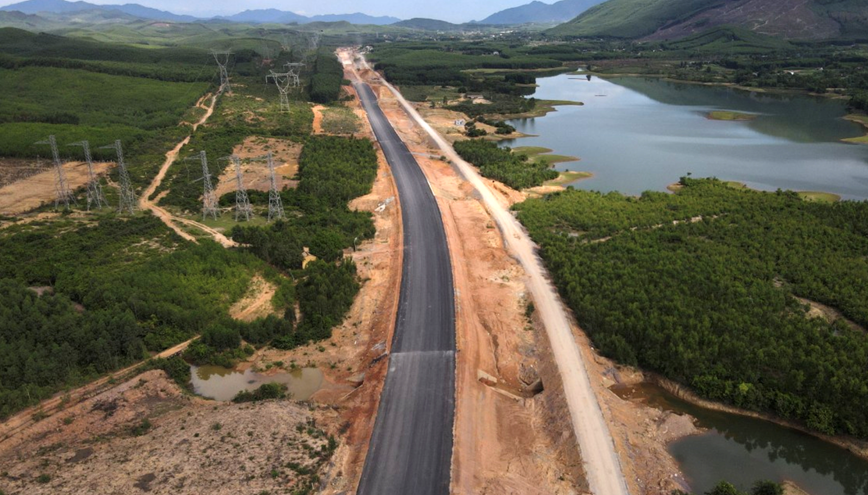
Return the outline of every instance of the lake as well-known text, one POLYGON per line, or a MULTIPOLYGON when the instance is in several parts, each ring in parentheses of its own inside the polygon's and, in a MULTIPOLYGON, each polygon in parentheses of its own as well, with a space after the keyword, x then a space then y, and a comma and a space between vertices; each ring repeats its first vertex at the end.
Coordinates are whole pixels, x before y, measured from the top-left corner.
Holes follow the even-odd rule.
POLYGON ((845 199, 868 199, 868 145, 842 143, 839 139, 864 135, 862 127, 841 118, 848 112, 843 101, 806 96, 753 93, 729 88, 670 82, 648 78, 587 79, 584 75, 563 74, 537 80, 536 98, 581 101, 585 106, 559 106, 556 111, 542 117, 509 121, 518 131, 536 136, 503 142, 510 146, 540 146, 552 149, 554 153, 580 157, 582 161, 558 164, 557 169, 593 172, 594 177, 573 184, 577 188, 607 192, 616 190, 634 196, 648 189, 661 191, 689 172, 694 177, 710 177, 743 182, 753 188, 764 190, 789 189, 833 192, 845 199), (751 121, 720 121, 708 119, 706 114, 715 110, 728 110, 756 114, 757 118, 751 121))
POLYGON ((704 433, 683 438, 670 444, 669 450, 680 466, 694 493, 705 493, 721 480, 728 480, 745 491, 757 480, 791 481, 812 495, 865 495, 868 491, 868 462, 844 449, 802 432, 759 419, 701 408, 681 400, 657 385, 644 383, 633 386, 616 386, 611 389, 622 398, 640 401, 661 409, 689 414, 697 419, 698 426, 709 429, 704 433))

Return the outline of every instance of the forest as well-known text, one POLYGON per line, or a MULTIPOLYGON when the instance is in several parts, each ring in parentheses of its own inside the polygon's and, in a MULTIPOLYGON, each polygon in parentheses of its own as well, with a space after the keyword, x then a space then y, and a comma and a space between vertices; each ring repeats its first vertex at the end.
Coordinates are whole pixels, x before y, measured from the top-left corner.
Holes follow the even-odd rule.
POLYGON ((702 397, 796 421, 817 432, 868 438, 868 413, 862 405, 868 400, 868 237, 868 203, 847 201, 833 204, 805 201, 793 192, 767 193, 735 189, 717 180, 684 178, 676 195, 648 191, 638 198, 571 190, 515 205, 519 218, 541 248, 541 255, 564 299, 600 351, 625 365, 638 366, 686 385, 702 397), (833 320, 808 315, 810 301, 837 309, 843 317, 833 320))
POLYGON ((463 159, 478 167, 481 174, 485 177, 502 182, 512 188, 519 190, 542 185, 546 181, 555 179, 559 176, 558 172, 549 168, 547 162, 541 161, 536 163, 529 160, 527 155, 513 153, 510 147, 498 147, 496 143, 479 139, 460 141, 454 143, 454 149, 463 159))
MULTIPOLYGON (((0 310, 0 417, 48 396, 66 386, 80 385, 99 375, 144 358, 147 351, 159 351, 202 332, 226 317, 229 306, 244 294, 253 272, 279 283, 278 273, 248 253, 226 250, 210 241, 196 245, 185 243, 154 217, 141 215, 125 221, 109 215, 92 224, 73 221, 33 222, 26 225, 6 227, 0 236, 0 283, 3 299, 0 310)), ((287 308, 294 301, 283 299, 287 308)))
POLYGON ((344 83, 344 79, 343 66, 334 55, 329 48, 322 48, 317 52, 315 60, 313 73, 310 78, 310 87, 309 92, 310 100, 317 103, 327 104, 338 100, 340 96, 341 87, 344 83))

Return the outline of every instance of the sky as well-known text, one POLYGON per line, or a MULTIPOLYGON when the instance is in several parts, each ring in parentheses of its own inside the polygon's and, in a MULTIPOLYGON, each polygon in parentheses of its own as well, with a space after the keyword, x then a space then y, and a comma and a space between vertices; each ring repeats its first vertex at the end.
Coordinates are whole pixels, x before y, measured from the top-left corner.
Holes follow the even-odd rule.
MULTIPOLYGON (((179 14, 186 14, 204 17, 231 14, 250 9, 274 8, 304 15, 339 14, 361 12, 371 15, 381 16, 386 15, 406 19, 414 17, 425 17, 455 22, 466 22, 472 20, 480 20, 495 12, 507 8, 529 3, 531 0, 367 0, 363 2, 351 0, 249 0, 241 2, 234 0, 86 0, 95 4, 114 4, 135 3, 179 14)), ((10 5, 21 0, 0 0, 0 6, 10 5)), ((548 4, 555 0, 543 0, 548 4)))

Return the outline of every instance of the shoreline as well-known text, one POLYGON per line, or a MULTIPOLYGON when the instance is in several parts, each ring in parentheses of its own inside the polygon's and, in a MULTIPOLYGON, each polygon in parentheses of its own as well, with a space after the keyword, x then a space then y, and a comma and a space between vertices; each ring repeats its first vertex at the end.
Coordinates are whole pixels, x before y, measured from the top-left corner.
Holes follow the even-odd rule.
MULTIPOLYGON (((823 191, 793 191, 806 201, 815 201, 820 202, 835 203, 842 200, 841 196, 835 193, 823 191)), ((723 180, 720 181, 735 189, 745 189, 758 192, 764 192, 768 193, 773 192, 759 189, 751 188, 744 183, 739 181, 729 180, 731 181, 723 180)), ((678 182, 667 185, 666 190, 673 193, 678 192, 682 187, 678 182)))
POLYGON ((705 399, 697 395, 687 387, 652 372, 640 370, 645 382, 656 384, 674 396, 691 404, 708 410, 717 411, 758 419, 770 422, 780 426, 792 429, 845 449, 863 460, 868 460, 868 441, 860 440, 852 437, 840 436, 832 436, 813 431, 798 423, 776 417, 770 414, 742 409, 722 403, 705 399))

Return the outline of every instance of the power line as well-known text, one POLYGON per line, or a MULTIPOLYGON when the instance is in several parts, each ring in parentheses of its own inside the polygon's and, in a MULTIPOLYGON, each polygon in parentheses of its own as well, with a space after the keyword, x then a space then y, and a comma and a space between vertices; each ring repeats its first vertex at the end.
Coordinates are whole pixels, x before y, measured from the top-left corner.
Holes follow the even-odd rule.
POLYGON ((279 191, 277 185, 273 156, 271 152, 268 152, 266 156, 269 170, 270 183, 269 198, 268 221, 283 219, 285 218, 285 212, 282 203, 282 199, 279 191))
POLYGON ((220 88, 219 92, 230 92, 231 90, 227 67, 232 54, 231 50, 220 51, 213 50, 211 52, 218 66, 221 80, 220 88))
POLYGON ((70 190, 65 175, 62 162, 60 158, 55 136, 51 134, 47 140, 38 142, 34 144, 48 144, 52 152, 55 171, 55 210, 60 204, 64 204, 64 209, 70 210, 70 201, 75 202, 74 196, 70 190))
POLYGON ((211 175, 207 163, 206 151, 202 150, 198 156, 188 157, 187 160, 199 160, 201 163, 203 175, 199 180, 203 180, 203 205, 202 210, 203 216, 203 220, 210 215, 215 220, 219 215, 217 198, 211 180, 211 175))
POLYGON ((247 194, 243 184, 243 174, 240 157, 233 155, 230 158, 234 164, 236 173, 236 200, 235 217, 236 223, 243 216, 245 221, 249 221, 253 215, 252 208, 247 194))
POLYGON ((79 142, 69 144, 68 146, 80 146, 83 150, 84 156, 88 171, 89 179, 86 187, 87 195, 87 210, 90 211, 91 205, 95 205, 97 209, 102 209, 103 206, 109 206, 103 194, 100 182, 94 171, 93 163, 88 140, 84 140, 79 142))
POLYGON ((119 177, 119 201, 118 212, 122 214, 126 212, 133 215, 137 207, 137 201, 126 166, 123 153, 121 140, 117 140, 111 145, 104 146, 100 149, 114 149, 117 157, 117 165, 119 177))

